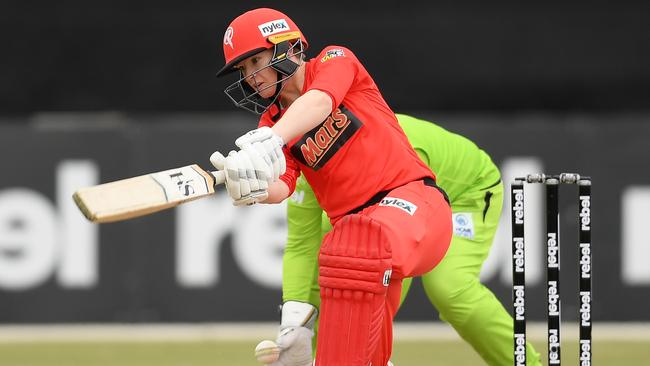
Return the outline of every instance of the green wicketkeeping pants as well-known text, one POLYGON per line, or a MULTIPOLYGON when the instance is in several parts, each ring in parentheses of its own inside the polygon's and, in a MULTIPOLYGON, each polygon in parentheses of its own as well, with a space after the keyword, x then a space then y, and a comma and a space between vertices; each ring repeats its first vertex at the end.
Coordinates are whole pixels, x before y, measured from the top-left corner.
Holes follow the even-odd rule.
MULTIPOLYGON (((450 324, 464 340, 468 342, 488 365, 513 365, 513 321, 512 317, 492 292, 480 282, 479 276, 482 265, 488 256, 497 227, 502 208, 503 196, 503 188, 501 184, 490 189, 491 195, 487 191, 477 192, 477 196, 473 203, 469 201, 454 209, 455 214, 466 214, 472 218, 473 230, 466 230, 460 233, 455 230, 449 250, 439 265, 421 278, 426 294, 439 313, 442 320, 450 324), (473 238, 463 237, 463 233, 469 237, 473 233, 473 238)), ((529 343, 527 347, 527 365, 541 365, 540 356, 529 343)), ((411 279, 405 279, 403 283, 402 302, 411 284, 411 279)), ((455 229, 459 222, 454 222, 455 229)))

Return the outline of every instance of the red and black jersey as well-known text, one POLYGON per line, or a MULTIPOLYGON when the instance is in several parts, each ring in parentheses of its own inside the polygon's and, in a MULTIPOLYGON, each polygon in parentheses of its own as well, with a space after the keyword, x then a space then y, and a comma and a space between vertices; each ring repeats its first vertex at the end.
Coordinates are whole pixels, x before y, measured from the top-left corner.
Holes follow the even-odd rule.
MULTIPOLYGON (((334 221, 341 216, 362 205, 378 192, 392 189, 425 177, 434 177, 433 173, 417 156, 399 125, 393 112, 384 100, 374 81, 350 49, 338 46, 328 46, 315 58, 307 61, 302 94, 313 89, 327 93, 332 98, 334 109, 326 120, 307 133, 289 142, 284 150, 287 162, 287 171, 281 178, 293 192, 296 180, 301 170, 313 189, 320 205, 334 221)), ((260 117, 260 126, 273 126, 272 116, 278 113, 275 106, 260 117)))

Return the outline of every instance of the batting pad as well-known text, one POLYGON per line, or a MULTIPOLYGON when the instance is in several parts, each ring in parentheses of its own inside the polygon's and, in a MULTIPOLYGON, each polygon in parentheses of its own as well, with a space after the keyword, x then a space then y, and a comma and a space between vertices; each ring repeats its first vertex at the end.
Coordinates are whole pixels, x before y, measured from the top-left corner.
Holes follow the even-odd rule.
POLYGON ((367 366, 382 336, 384 316, 386 309, 386 294, 390 279, 392 258, 390 245, 379 224, 366 216, 358 215, 348 215, 338 222, 324 240, 319 257, 319 284, 321 289, 320 326, 318 337, 318 348, 316 354, 316 366, 332 365, 349 366, 367 366))

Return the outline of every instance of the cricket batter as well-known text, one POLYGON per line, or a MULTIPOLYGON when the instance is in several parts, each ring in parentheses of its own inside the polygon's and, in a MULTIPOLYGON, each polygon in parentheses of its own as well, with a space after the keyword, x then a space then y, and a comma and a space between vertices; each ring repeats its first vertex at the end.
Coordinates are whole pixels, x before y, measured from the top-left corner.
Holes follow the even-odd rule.
MULTIPOLYGON (((449 194, 453 215, 453 234, 450 248, 442 261, 436 268, 422 276, 422 282, 428 297, 439 312, 441 319, 451 324, 461 337, 468 342, 488 365, 513 365, 513 321, 510 315, 490 290, 480 283, 479 273, 492 245, 502 208, 503 188, 499 171, 488 155, 471 141, 429 122, 398 114, 398 121, 421 159, 437 173, 437 183, 449 194)), ((312 308, 315 314, 319 304, 317 277, 317 256, 322 236, 332 228, 308 183, 301 177, 288 204, 288 238, 283 259, 283 299, 285 306, 312 308)), ((305 366, 311 364, 311 330, 317 328, 312 319, 303 328, 281 334, 275 342, 282 346, 281 358, 282 366, 305 366)), ((538 353, 528 344, 528 365, 541 365, 538 353)), ((412 278, 403 279, 402 302, 407 293, 412 278)), ((289 314, 283 311, 282 323, 289 314)))
MULTIPOLYGON (((261 115, 259 127, 234 141, 240 150, 230 152, 227 158, 217 151, 210 157, 213 165, 226 173, 226 187, 235 204, 280 203, 294 192, 297 179, 302 171, 334 227, 325 237, 318 256, 320 296, 320 324, 315 364, 319 366, 351 366, 386 365, 392 352, 392 322, 399 305, 402 279, 428 273, 442 260, 449 246, 452 229, 450 206, 431 169, 419 159, 370 75, 351 50, 341 46, 326 46, 314 59, 306 60, 303 54, 308 44, 302 32, 288 16, 272 9, 262 8, 246 12, 232 21, 224 34, 223 47, 226 64, 217 75, 238 71, 240 77, 225 90, 236 105, 261 115)), ((311 309, 287 305, 288 320, 283 328, 297 327, 312 316, 311 309)))

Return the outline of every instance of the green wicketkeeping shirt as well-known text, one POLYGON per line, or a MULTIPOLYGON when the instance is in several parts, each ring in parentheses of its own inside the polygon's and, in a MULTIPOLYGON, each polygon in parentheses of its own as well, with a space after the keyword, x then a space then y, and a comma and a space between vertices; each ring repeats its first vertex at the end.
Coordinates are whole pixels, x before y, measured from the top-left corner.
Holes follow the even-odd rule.
MULTIPOLYGON (((461 210, 465 207, 476 205, 476 200, 482 198, 473 193, 501 181, 499 170, 488 155, 467 138, 448 131, 433 123, 398 114, 397 118, 413 147, 421 158, 432 170, 436 175, 437 184, 447 192, 453 211, 461 210)), ((322 223, 322 211, 311 188, 302 175, 298 180, 295 191, 288 203, 288 237, 283 260, 283 301, 291 300, 311 303, 317 305, 318 301, 315 286, 318 273, 317 258, 322 238, 325 233, 322 223)))

